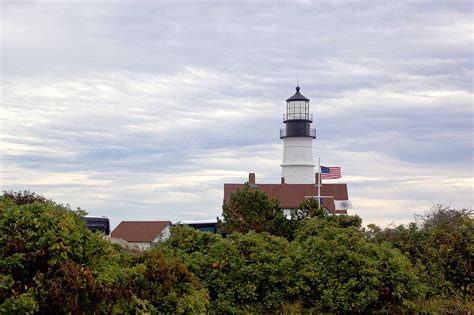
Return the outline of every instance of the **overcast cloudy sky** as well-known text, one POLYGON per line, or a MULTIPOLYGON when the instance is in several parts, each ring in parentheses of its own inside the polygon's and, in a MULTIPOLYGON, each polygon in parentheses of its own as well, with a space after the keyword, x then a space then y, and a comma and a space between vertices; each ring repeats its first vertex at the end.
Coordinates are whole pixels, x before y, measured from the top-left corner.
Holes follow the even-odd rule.
POLYGON ((318 133, 314 146, 315 157, 321 157, 323 165, 340 166, 354 207, 351 213, 360 215, 366 224, 406 223, 436 203, 473 208, 473 1, 205 1, 6 1, 1 1, 1 190, 30 190, 47 196, 56 201, 85 209, 92 215, 111 217, 113 227, 122 220, 177 220, 215 217, 221 213, 224 182, 246 182, 249 171, 257 173, 257 183, 279 183, 282 143, 279 136, 286 99, 293 94, 298 75, 302 94, 311 99, 310 106, 318 133))

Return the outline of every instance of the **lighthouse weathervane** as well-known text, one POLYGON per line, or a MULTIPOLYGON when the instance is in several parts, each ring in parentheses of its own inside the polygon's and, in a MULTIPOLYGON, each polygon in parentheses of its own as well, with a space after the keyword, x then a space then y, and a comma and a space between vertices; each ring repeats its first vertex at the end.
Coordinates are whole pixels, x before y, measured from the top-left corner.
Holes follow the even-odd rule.
POLYGON ((300 88, 297 84, 295 94, 286 100, 286 112, 283 116, 283 120, 285 127, 280 130, 280 139, 282 139, 284 144, 282 165, 282 179, 285 183, 292 184, 314 184, 315 177, 313 157, 313 150, 312 143, 316 136, 316 129, 311 128, 312 116, 309 111, 309 99, 304 96, 300 93, 300 88))

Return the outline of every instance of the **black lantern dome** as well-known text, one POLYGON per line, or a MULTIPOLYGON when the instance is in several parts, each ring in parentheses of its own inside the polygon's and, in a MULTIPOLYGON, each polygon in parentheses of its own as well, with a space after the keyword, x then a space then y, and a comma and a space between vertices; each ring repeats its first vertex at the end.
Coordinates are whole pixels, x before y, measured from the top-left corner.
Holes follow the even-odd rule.
POLYGON ((309 99, 302 95, 299 91, 300 91, 300 87, 298 85, 296 88, 296 93, 294 95, 287 99, 287 102, 292 101, 308 101, 309 103, 309 99))
POLYGON ((309 127, 312 122, 312 115, 309 111, 309 99, 304 96, 300 93, 300 87, 297 85, 295 94, 286 100, 287 103, 286 108, 286 112, 283 116, 283 121, 286 125, 286 127, 280 130, 280 138, 293 137, 307 137, 316 138, 316 130, 309 127))

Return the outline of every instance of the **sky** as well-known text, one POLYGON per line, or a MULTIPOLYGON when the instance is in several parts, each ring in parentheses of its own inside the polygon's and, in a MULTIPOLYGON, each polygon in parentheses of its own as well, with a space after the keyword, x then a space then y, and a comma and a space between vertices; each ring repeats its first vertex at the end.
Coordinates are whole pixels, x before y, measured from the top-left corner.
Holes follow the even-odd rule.
POLYGON ((360 215, 365 224, 406 224, 438 203, 457 208, 473 208, 473 1, 153 1, 18 1, 1 0, 1 83, 0 142, 1 190, 28 190, 47 196, 55 201, 84 209, 92 216, 109 216, 113 227, 123 220, 184 220, 216 217, 222 213, 223 184, 247 182, 249 172, 256 172, 257 183, 280 183, 283 146, 279 136, 287 98, 293 95, 297 76, 303 95, 309 98, 318 137, 313 143, 314 157, 320 157, 323 165, 341 166, 343 178, 331 182, 346 182, 353 207, 348 213, 360 215))

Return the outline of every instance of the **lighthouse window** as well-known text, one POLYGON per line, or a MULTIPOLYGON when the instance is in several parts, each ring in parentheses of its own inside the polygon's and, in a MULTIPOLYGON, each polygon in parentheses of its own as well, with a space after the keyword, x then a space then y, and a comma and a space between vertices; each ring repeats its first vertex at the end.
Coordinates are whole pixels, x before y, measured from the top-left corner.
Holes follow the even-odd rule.
POLYGON ((288 102, 287 107, 287 118, 290 119, 294 119, 294 107, 293 102, 288 102))
POLYGON ((305 101, 291 101, 287 103, 287 119, 308 119, 309 117, 309 102, 305 101))

